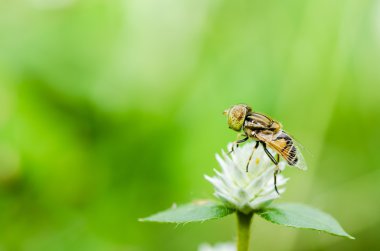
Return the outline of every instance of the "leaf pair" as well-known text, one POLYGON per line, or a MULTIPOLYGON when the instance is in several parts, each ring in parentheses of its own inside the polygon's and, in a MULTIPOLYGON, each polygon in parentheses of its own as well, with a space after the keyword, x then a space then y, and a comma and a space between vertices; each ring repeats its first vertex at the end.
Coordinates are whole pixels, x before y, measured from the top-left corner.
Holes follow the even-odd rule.
MULTIPOLYGON (((334 235, 353 239, 355 238, 345 232, 338 222, 331 216, 321 211, 302 204, 285 203, 283 204, 278 204, 268 207, 254 213, 259 215, 266 220, 273 223, 285 226, 306 229, 310 229, 325 232, 334 235)), ((177 207, 175 206, 167 210, 139 220, 139 221, 170 223, 176 223, 201 222, 213 219, 220 219, 234 212, 234 210, 223 205, 212 202, 203 202, 201 203, 193 203, 182 205, 177 207)))

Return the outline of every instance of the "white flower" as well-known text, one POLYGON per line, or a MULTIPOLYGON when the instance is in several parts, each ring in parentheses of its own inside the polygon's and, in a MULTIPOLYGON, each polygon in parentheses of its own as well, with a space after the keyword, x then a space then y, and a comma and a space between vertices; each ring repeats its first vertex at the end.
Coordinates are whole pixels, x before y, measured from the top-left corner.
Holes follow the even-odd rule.
POLYGON ((236 244, 232 243, 219 243, 212 246, 206 243, 200 245, 198 251, 236 251, 236 244))
MULTIPOLYGON (((234 208, 244 213, 248 213, 268 205, 270 202, 279 197, 274 188, 274 172, 276 167, 266 154, 261 144, 255 151, 254 149, 255 142, 245 144, 236 149, 229 155, 223 151, 221 156, 217 154, 216 158, 220 165, 222 170, 221 172, 214 169, 216 176, 213 177, 205 176, 208 181, 213 184, 215 191, 214 195, 221 200, 229 207, 234 208), (248 168, 248 172, 246 172, 246 166, 253 150, 254 152, 248 168)), ((277 175, 277 186, 281 195, 285 190, 284 186, 287 180, 281 175, 277 175)), ((285 161, 280 161, 279 165, 280 171, 285 168, 285 161)), ((268 149, 274 157, 274 152, 268 149)))

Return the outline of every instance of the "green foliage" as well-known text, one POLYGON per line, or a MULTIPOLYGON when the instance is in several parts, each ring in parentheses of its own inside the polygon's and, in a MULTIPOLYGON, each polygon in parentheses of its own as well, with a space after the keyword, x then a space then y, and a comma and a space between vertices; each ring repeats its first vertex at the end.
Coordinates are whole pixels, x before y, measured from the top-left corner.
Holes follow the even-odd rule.
MULTIPOLYGON (((256 213, 266 220, 273 223, 285 226, 303 229, 310 229, 325 232, 333 235, 355 239, 355 238, 348 234, 333 217, 317 209, 305 205, 293 203, 283 203, 270 206, 261 210, 256 213)), ((173 223, 203 222, 209 220, 222 218, 234 212, 234 210, 223 205, 212 202, 202 202, 200 203, 191 203, 173 207, 167 210, 155 214, 145 218, 139 219, 139 221, 146 222, 173 223)))
POLYGON ((334 235, 345 237, 352 239, 355 238, 345 232, 338 222, 331 216, 319 210, 310 207, 305 205, 289 203, 284 204, 277 204, 270 207, 264 209, 257 213, 262 217, 270 222, 281 225, 298 228, 309 229, 321 231, 334 235))
POLYGON ((201 222, 213 219, 219 219, 224 217, 234 212, 234 210, 213 202, 209 202, 203 203, 192 203, 179 206, 175 206, 167 210, 139 220, 141 221, 145 221, 167 223, 176 223, 201 222))

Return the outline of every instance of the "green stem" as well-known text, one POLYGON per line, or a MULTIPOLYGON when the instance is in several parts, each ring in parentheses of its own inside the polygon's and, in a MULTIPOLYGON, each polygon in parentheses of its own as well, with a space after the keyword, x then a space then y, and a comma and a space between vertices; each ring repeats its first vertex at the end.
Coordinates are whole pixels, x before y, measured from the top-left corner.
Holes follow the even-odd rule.
POLYGON ((250 227, 253 216, 253 213, 245 214, 241 212, 237 211, 238 232, 237 249, 237 251, 248 251, 249 249, 250 231, 250 227))

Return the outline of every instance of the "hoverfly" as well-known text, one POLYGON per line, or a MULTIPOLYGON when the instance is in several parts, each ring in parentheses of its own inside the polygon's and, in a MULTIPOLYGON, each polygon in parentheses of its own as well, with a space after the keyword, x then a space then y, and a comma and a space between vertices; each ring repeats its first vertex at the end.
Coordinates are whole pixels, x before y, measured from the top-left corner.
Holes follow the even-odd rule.
POLYGON ((254 152, 261 143, 265 152, 270 159, 276 166, 274 174, 274 181, 275 191, 279 194, 277 187, 277 181, 276 177, 280 170, 278 164, 280 160, 280 155, 290 166, 294 166, 302 170, 306 170, 307 167, 303 157, 294 139, 287 134, 282 128, 282 125, 278 122, 263 114, 252 111, 252 108, 243 104, 239 104, 231 107, 223 112, 227 115, 229 128, 239 132, 243 131, 244 138, 234 142, 234 145, 238 146, 249 139, 255 140, 256 144, 248 160, 246 170, 248 173, 248 168, 254 152), (277 154, 276 158, 268 151, 267 147, 275 151, 277 154))

